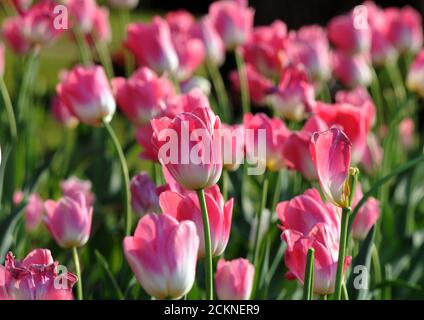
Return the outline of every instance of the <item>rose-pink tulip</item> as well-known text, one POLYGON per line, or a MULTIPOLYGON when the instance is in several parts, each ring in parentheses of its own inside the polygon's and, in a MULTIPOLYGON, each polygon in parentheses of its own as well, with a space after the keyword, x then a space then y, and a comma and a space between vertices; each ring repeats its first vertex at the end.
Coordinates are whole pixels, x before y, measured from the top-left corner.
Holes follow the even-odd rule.
POLYGON ((110 122, 115 111, 116 107, 111 88, 103 68, 100 66, 91 66, 85 67, 81 66, 77 66, 70 71, 56 88, 59 99, 66 105, 73 115, 79 119, 83 123, 94 126, 100 125, 103 121, 110 122))
POLYGON ((420 97, 424 97, 424 50, 421 50, 410 67, 407 75, 406 84, 407 88, 411 91, 417 93, 420 97))
POLYGON ((45 203, 45 209, 47 213, 45 217, 45 223, 52 236, 58 244, 60 246, 64 248, 81 247, 88 241, 90 235, 93 209, 92 207, 87 206, 84 195, 79 192, 77 199, 65 196, 58 201, 48 200, 45 203))
POLYGON ((200 107, 204 108, 211 109, 208 98, 202 91, 200 88, 194 88, 187 93, 174 96, 166 100, 165 116, 172 118, 176 116, 181 113, 186 112, 192 113, 196 109, 200 107))
MULTIPOLYGON (((210 228, 212 256, 220 256, 224 251, 227 245, 230 235, 233 207, 233 198, 225 202, 218 186, 215 185, 205 190, 205 196, 208 213, 210 228)), ((205 249, 202 214, 198 198, 195 192, 191 192, 186 195, 182 195, 174 191, 165 191, 160 194, 160 205, 164 214, 171 215, 179 221, 190 220, 195 223, 198 233, 200 241, 198 256, 205 257, 205 249)))
POLYGON ((225 59, 225 49, 224 44, 221 38, 216 30, 212 20, 209 16, 204 16, 195 26, 192 31, 195 37, 201 39, 204 45, 206 58, 212 63, 216 65, 222 65, 225 59))
POLYGON ((351 159, 351 143, 349 139, 341 129, 332 126, 329 130, 321 132, 315 132, 312 137, 310 147, 310 151, 313 163, 318 174, 319 181, 323 192, 328 200, 335 205, 343 208, 348 206, 350 193, 348 182, 348 177, 351 159))
POLYGON ((55 96, 52 101, 51 108, 52 114, 55 120, 62 125, 67 128, 75 128, 79 123, 78 119, 74 116, 72 114, 64 103, 56 96, 55 96))
POLYGON ((250 36, 253 28, 253 22, 254 10, 248 7, 248 4, 246 0, 240 0, 236 1, 228 0, 220 0, 212 3, 209 8, 209 15, 213 21, 216 28, 221 37, 222 38, 227 49, 233 49, 237 46, 245 43, 250 36))
POLYGON ((368 63, 366 58, 362 55, 349 55, 337 49, 332 56, 332 65, 333 73, 334 77, 347 87, 354 88, 358 86, 366 86, 370 84, 372 79, 370 67, 368 63))
POLYGON ((234 260, 228 261, 221 259, 218 261, 216 275, 216 289, 217 295, 220 300, 249 300, 253 286, 253 284, 255 269, 253 265, 247 259, 239 258, 234 260))
POLYGON ((44 203, 43 201, 38 194, 34 193, 29 196, 27 206, 26 204, 25 213, 25 226, 26 230, 30 232, 35 230, 43 220, 43 214, 45 210, 44 207, 44 203))
POLYGON ((165 106, 165 100, 173 96, 174 92, 172 88, 172 84, 165 78, 160 78, 150 69, 146 67, 142 67, 135 72, 128 80, 122 77, 116 78, 112 80, 112 85, 118 105, 129 119, 132 122, 136 125, 144 125, 150 122, 151 119, 163 113, 165 106))
POLYGON ((154 183, 146 172, 142 172, 134 176, 131 180, 130 186, 131 192, 131 205, 135 213, 141 217, 147 213, 151 212, 160 213, 159 198, 158 189, 154 183))
POLYGON ((128 25, 126 45, 130 51, 134 54, 138 64, 147 66, 159 74, 163 73, 164 71, 175 72, 178 67, 178 57, 172 42, 170 30, 168 23, 163 19, 158 16, 155 16, 150 24, 142 23, 133 23, 128 25))
POLYGON ((139 0, 108 0, 109 5, 115 8, 120 9, 133 9, 138 6, 139 0))
POLYGON ((186 112, 178 115, 173 119, 165 117, 158 119, 153 119, 151 122, 153 130, 152 142, 158 150, 158 157, 161 163, 166 167, 177 182, 187 189, 192 190, 204 189, 212 186, 218 181, 222 171, 221 129, 221 123, 219 117, 214 114, 210 109, 200 106, 191 113, 186 112))
POLYGON ((109 43, 112 39, 112 33, 110 24, 109 19, 109 9, 105 7, 97 7, 95 12, 92 31, 88 38, 90 43, 100 42, 109 43))
POLYGON ((16 54, 23 55, 29 52, 31 45, 28 40, 24 36, 22 26, 22 17, 18 16, 14 16, 16 17, 11 17, 4 20, 2 28, 2 34, 4 38, 7 43, 13 50, 16 54))
POLYGON ((58 266, 58 262, 53 260, 50 250, 46 249, 35 249, 28 254, 23 260, 17 260, 10 251, 6 257, 5 266, 0 266, 0 300, 73 300, 72 286, 77 282, 77 277, 73 274, 69 272, 59 274, 58 266))
POLYGON ((82 180, 76 177, 71 177, 66 180, 61 181, 60 186, 61 192, 62 190, 63 195, 74 199, 78 201, 80 192, 84 196, 86 203, 89 207, 93 205, 95 200, 95 197, 91 190, 92 188, 92 183, 88 180, 82 180))
MULTIPOLYGON (((370 230, 374 225, 379 217, 380 213, 380 208, 378 200, 370 196, 365 203, 359 210, 356 216, 353 221, 352 226, 352 235, 353 239, 358 240, 364 240, 370 230)), ((355 189, 355 194, 353 200, 353 209, 356 206, 363 196, 361 186, 358 182, 355 189)))
POLYGON ((96 13, 98 8, 95 0, 67 0, 66 5, 69 11, 70 16, 73 21, 73 28, 77 28, 82 34, 88 34, 92 31, 94 24, 96 13))
POLYGON ((199 238, 193 221, 185 221, 179 222, 171 216, 164 214, 161 215, 149 214, 139 220, 134 236, 129 236, 125 237, 123 244, 124 253, 129 264, 137 279, 146 292, 152 296, 159 299, 170 298, 179 298, 188 293, 193 285, 195 278, 197 257, 197 253, 199 245, 199 238))

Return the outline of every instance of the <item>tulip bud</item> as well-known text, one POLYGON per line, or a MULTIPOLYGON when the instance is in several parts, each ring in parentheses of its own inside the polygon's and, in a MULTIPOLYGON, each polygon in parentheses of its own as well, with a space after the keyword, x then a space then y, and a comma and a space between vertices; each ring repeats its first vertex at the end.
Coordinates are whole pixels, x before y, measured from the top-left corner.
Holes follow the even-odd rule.
POLYGON ((131 180, 130 186, 131 192, 131 205, 133 209, 140 217, 149 212, 160 213, 159 200, 157 189, 154 183, 146 172, 142 172, 135 176, 131 180))
MULTIPOLYGON (((379 201, 371 196, 362 206, 359 210, 353 221, 352 226, 352 235, 353 239, 358 240, 364 240, 370 230, 376 222, 379 217, 380 213, 379 201)), ((361 187, 358 183, 355 189, 355 193, 352 204, 353 210, 363 196, 361 187)))
POLYGON ((25 226, 26 230, 30 232, 35 230, 38 227, 42 220, 44 211, 45 210, 43 201, 38 194, 34 193, 29 196, 29 197, 27 205, 25 209, 25 226))
POLYGON ((218 262, 216 276, 216 285, 217 295, 220 300, 248 300, 250 297, 253 285, 254 276, 255 270, 253 265, 246 259, 239 258, 234 260, 228 261, 221 259, 218 262))
POLYGON ((79 200, 79 194, 81 194, 85 197, 86 205, 89 207, 93 205, 95 198, 94 194, 91 191, 92 186, 91 181, 78 179, 77 177, 71 177, 66 180, 61 181, 60 186, 63 195, 74 199, 75 200, 79 200))

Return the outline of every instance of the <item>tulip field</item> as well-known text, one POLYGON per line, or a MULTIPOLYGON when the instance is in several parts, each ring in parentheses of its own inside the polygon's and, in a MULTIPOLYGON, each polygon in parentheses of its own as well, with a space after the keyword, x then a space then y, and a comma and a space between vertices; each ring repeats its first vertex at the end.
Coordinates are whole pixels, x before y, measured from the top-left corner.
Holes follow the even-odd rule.
POLYGON ((281 19, 263 26, 257 23, 255 7, 246 0, 217 0, 200 14, 181 9, 159 13, 146 11, 142 0, 0 0, 0 300, 387 300, 424 299, 424 55, 422 13, 412 6, 392 7, 366 1, 319 24, 307 24, 295 29, 281 19))

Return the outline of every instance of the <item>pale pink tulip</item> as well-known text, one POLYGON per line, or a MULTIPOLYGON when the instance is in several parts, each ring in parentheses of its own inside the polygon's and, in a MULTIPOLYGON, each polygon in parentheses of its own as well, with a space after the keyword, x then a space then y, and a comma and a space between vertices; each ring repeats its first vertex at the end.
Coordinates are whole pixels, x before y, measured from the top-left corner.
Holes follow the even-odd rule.
POLYGON ((176 116, 181 113, 186 112, 192 113, 196 109, 200 107, 205 108, 211 110, 208 98, 203 91, 199 88, 194 88, 187 93, 176 95, 166 100, 165 115, 170 118, 174 118, 176 116))
POLYGON ((109 13, 109 9, 105 7, 97 7, 95 11, 93 26, 89 39, 90 43, 100 42, 109 43, 112 39, 112 33, 110 24, 109 19, 110 14, 109 13))
POLYGON ((63 195, 74 199, 75 200, 79 200, 79 194, 82 193, 85 199, 87 206, 93 206, 95 199, 95 197, 91 190, 93 184, 88 180, 83 180, 76 177, 71 177, 67 179, 60 182, 60 186, 61 192, 62 190, 63 195))
POLYGON ((415 124, 413 119, 409 117, 402 120, 399 125, 399 134, 401 143, 403 147, 407 150, 411 149, 414 143, 414 138, 415 124))
POLYGON ((43 220, 43 215, 45 210, 44 207, 44 203, 43 201, 38 194, 34 193, 29 196, 27 206, 26 204, 25 213, 25 226, 26 230, 30 232, 35 230, 43 220))
POLYGON ((220 300, 249 300, 253 286, 255 268, 247 259, 239 258, 234 260, 228 261, 221 259, 218 262, 216 274, 216 289, 217 295, 220 300))

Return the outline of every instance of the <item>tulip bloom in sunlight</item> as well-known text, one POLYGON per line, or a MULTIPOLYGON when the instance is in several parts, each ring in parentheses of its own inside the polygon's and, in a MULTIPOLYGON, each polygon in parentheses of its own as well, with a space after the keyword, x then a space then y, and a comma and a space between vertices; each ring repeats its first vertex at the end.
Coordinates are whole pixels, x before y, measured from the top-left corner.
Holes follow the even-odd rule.
POLYGON ((86 67, 78 66, 67 73, 62 81, 56 88, 59 99, 66 105, 73 115, 79 119, 83 123, 94 126, 100 125, 103 121, 110 122, 115 112, 116 107, 111 88, 103 68, 99 66, 90 66, 86 67))
POLYGON ((59 273, 58 263, 53 260, 50 250, 46 249, 35 249, 28 254, 23 260, 17 260, 10 251, 6 257, 5 266, 0 266, 0 300, 73 300, 72 286, 77 282, 77 277, 73 274, 69 272, 59 273))
POLYGON ((49 231, 59 246, 65 248, 82 247, 88 240, 90 235, 93 209, 92 207, 87 206, 84 195, 81 193, 77 195, 77 200, 66 196, 57 201, 47 200, 45 203, 45 209, 47 213, 45 217, 45 223, 49 231))
POLYGON ((217 295, 220 300, 248 300, 250 297, 253 285, 254 275, 255 271, 254 266, 246 259, 240 258, 235 260, 227 261, 221 258, 218 262, 216 276, 216 287, 217 295))
MULTIPOLYGON (((373 227, 380 215, 380 210, 379 201, 371 196, 359 210, 358 213, 353 221, 352 228, 352 235, 353 239, 358 240, 364 240, 372 227, 373 227)), ((361 199, 363 195, 362 190, 360 184, 356 184, 355 193, 352 206, 353 210, 357 204, 361 199)))
POLYGON ((154 212, 158 213, 162 211, 161 210, 159 204, 159 190, 146 172, 142 172, 132 178, 130 183, 131 195, 131 205, 135 213, 140 216, 140 217, 149 212, 154 212))
MULTIPOLYGON (((205 196, 210 226, 212 256, 220 256, 224 251, 228 242, 230 234, 233 209, 233 198, 225 202, 218 186, 214 184, 211 188, 205 189, 205 196)), ((200 241, 198 257, 205 257, 205 247, 203 227, 202 214, 197 195, 195 192, 191 192, 186 195, 182 195, 177 192, 171 191, 164 191, 160 196, 160 205, 164 213, 170 215, 179 221, 190 220, 195 223, 198 233, 200 241)))
POLYGON ((95 196, 91 191, 92 185, 89 180, 82 180, 76 177, 71 177, 66 180, 61 181, 60 186, 61 192, 62 190, 63 195, 74 199, 75 200, 79 200, 79 194, 82 193, 85 199, 87 206, 91 206, 94 204, 95 196))
POLYGON ((139 220, 134 236, 128 236, 124 238, 123 245, 124 252, 127 260, 138 281, 148 294, 158 299, 170 298, 175 299, 179 298, 188 293, 193 285, 195 279, 197 256, 199 241, 194 223, 191 221, 185 221, 179 222, 171 216, 164 214, 161 215, 149 214, 139 220))
POLYGON ((340 128, 333 127, 326 131, 314 133, 311 140, 310 149, 312 160, 316 169, 321 187, 328 201, 332 202, 333 204, 342 208, 349 206, 349 200, 350 192, 348 182, 348 177, 351 159, 351 142, 340 128))
POLYGON ((175 180, 185 188, 191 190, 197 190, 207 188, 213 185, 218 181, 222 171, 221 129, 221 123, 219 117, 214 114, 210 109, 199 107, 191 113, 186 112, 178 115, 173 119, 166 117, 158 119, 153 119, 151 122, 153 130, 152 142, 158 150, 158 156, 159 160, 168 170, 175 180))
POLYGON ((411 66, 408 72, 406 81, 406 85, 409 90, 416 93, 421 97, 424 97, 424 50, 422 50, 417 56, 411 66))
POLYGON ((28 199, 28 203, 25 209, 25 227, 27 231, 34 231, 39 225, 42 222, 43 218, 43 214, 45 210, 44 207, 44 203, 43 201, 38 194, 34 193, 30 195, 28 199))

